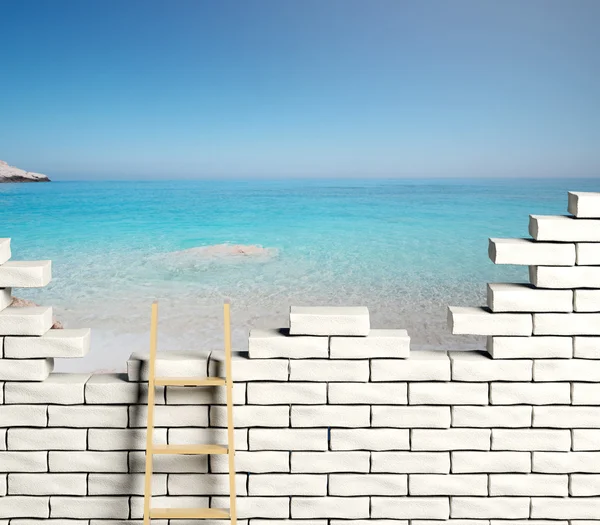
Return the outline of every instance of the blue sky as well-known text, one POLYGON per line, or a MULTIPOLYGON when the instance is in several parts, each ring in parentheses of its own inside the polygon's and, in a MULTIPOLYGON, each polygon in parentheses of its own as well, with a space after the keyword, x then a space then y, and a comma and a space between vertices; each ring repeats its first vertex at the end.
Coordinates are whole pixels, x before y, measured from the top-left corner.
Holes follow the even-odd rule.
POLYGON ((551 177, 600 176, 600 2, 593 0, 234 0, 88 0, 0 1, 0 159, 28 170, 46 173, 55 179, 282 177, 551 177))

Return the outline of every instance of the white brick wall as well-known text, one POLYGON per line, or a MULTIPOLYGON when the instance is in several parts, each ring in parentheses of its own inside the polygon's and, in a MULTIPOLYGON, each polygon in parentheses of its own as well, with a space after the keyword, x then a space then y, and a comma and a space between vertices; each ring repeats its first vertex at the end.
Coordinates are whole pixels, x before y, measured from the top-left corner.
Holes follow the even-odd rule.
POLYGON ((428 496, 449 495, 454 496, 458 495, 487 496, 488 492, 488 476, 484 474, 409 474, 409 492, 411 496, 428 496))
POLYGON ((578 290, 574 290, 574 311, 579 312, 600 312, 600 290, 588 290, 580 289, 578 290))
POLYGON ((329 354, 328 338, 321 336, 289 336, 289 329, 285 328, 277 329, 255 329, 250 329, 248 344, 250 358, 290 358, 294 359, 313 358, 327 358, 329 354))
POLYGON ((569 430, 539 429, 492 429, 492 450, 519 451, 569 451, 571 447, 571 434, 569 430))
POLYGON ((563 244, 536 242, 531 239, 512 238, 514 239, 489 238, 488 256, 496 264, 533 265, 570 266, 575 264, 575 244, 563 244))
POLYGON ((576 265, 596 265, 600 264, 600 243, 577 243, 576 246, 577 260, 576 265))
POLYGON ((367 307, 349 307, 327 306, 322 307, 290 306, 290 335, 352 336, 369 336, 370 326, 369 312, 367 307))
POLYGON ((596 220, 582 219, 578 219, 567 216, 548 216, 530 215, 529 230, 530 235, 537 241, 578 242, 600 242, 600 221, 596 220))
POLYGON ((507 360, 494 360, 489 354, 482 352, 450 352, 449 355, 451 360, 452 370, 452 379, 455 381, 479 381, 483 382, 498 381, 531 381, 532 377, 532 361, 523 359, 507 360))
POLYGON ((409 356, 410 350, 410 338, 406 330, 371 329, 366 337, 330 337, 330 357, 333 359, 354 359, 377 358, 405 358, 409 356))
POLYGON ((596 192, 568 192, 568 212, 578 218, 600 218, 600 193, 596 192))
POLYGON ((463 497, 452 497, 451 518, 481 519, 523 519, 529 517, 529 511, 530 499, 525 497, 495 497, 491 498, 463 497))
MULTIPOLYGON (((531 283, 537 287, 563 289, 589 287, 600 288, 600 268, 591 266, 554 267, 550 266, 530 266, 529 269, 531 283)), ((548 311, 535 308, 530 311, 548 311)))
POLYGON ((573 312, 573 290, 553 290, 537 289, 531 285, 523 284, 497 283, 489 283, 487 290, 488 307, 494 312, 573 312))
POLYGON ((494 313, 483 307, 460 307, 450 306, 448 309, 448 325, 451 330, 452 334, 490 335, 513 336, 528 336, 532 334, 532 318, 531 314, 525 313, 494 313))
POLYGON ((573 357, 573 337, 535 336, 537 337, 487 337, 487 351, 494 360, 505 359, 521 359, 532 358, 536 359, 551 358, 569 358, 573 357))

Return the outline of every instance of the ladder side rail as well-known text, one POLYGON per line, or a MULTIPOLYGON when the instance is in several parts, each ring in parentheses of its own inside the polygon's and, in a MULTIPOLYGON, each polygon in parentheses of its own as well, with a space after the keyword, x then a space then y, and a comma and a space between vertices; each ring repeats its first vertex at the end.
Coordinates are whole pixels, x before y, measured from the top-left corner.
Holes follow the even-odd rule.
POLYGON ((225 350, 226 379, 227 399, 227 411, 228 445, 229 476, 230 494, 230 519, 231 525, 236 525, 237 518, 236 507, 236 474, 234 457, 235 453, 233 411, 233 402, 232 398, 233 394, 232 366, 231 345, 230 306, 230 302, 228 298, 224 304, 224 328, 225 350))

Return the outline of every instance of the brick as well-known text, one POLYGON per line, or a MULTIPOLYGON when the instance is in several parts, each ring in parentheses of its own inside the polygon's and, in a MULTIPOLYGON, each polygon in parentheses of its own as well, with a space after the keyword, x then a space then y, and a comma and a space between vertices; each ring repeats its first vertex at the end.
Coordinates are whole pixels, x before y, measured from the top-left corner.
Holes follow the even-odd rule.
POLYGON ((8 475, 0 475, 0 496, 4 497, 5 496, 7 495, 7 479, 8 475))
POLYGON ((60 404, 67 405, 84 403, 84 386, 91 374, 53 373, 44 382, 8 382, 5 387, 5 404, 60 404))
MULTIPOLYGON (((234 382, 267 381, 288 381, 289 377, 289 368, 290 360, 286 359, 249 359, 243 354, 234 352, 232 355, 232 377, 234 382)), ((224 351, 213 351, 210 356, 209 365, 209 376, 226 377, 224 351)))
POLYGON ((571 444, 571 435, 569 430, 523 429, 492 429, 492 450, 533 451, 566 451, 570 450, 571 444))
MULTIPOLYGON (((144 474, 114 474, 90 473, 88 480, 88 488, 90 496, 125 495, 144 495, 144 474)), ((152 478, 152 495, 158 496, 167 494, 167 474, 161 474, 153 473, 152 478)))
POLYGON ((574 474, 570 476, 570 485, 569 496, 600 496, 600 475, 596 474, 574 474))
POLYGON ((568 192, 568 212, 578 218, 600 218, 600 193, 596 192, 568 192))
POLYGON ((487 475, 483 474, 467 474, 463 475, 449 474, 409 474, 409 492, 411 496, 465 495, 482 496, 487 496, 488 492, 487 479, 487 475))
MULTIPOLYGON (((295 521, 290 519, 279 519, 275 520, 257 519, 253 519, 252 522, 253 525, 294 525, 295 521)), ((324 519, 318 519, 314 520, 302 520, 302 525, 328 525, 328 520, 324 519)), ((361 521, 355 521, 354 525, 362 525, 361 521)), ((336 525, 347 525, 349 524, 340 523, 336 525)), ((407 524, 398 524, 401 525, 409 525, 407 524)), ((396 525, 394 524, 387 524, 390 525, 396 525)), ((364 525, 370 525, 365 523, 364 525)))
POLYGON ((8 490, 10 495, 28 495, 35 496, 40 495, 44 496, 51 495, 76 495, 85 496, 87 488, 86 478, 88 474, 44 474, 37 473, 33 474, 9 474, 8 479, 8 490))
MULTIPOLYGON (((168 495, 229 495, 229 474, 190 474, 185 474, 173 473, 168 475, 168 495)), ((247 496, 246 488, 247 474, 236 474, 235 478, 236 482, 236 492, 237 496, 247 496)), ((140 475, 143 480, 143 473, 140 475)), ((141 494, 143 494, 143 485, 142 490, 141 494)))
MULTIPOLYGON (((250 427, 288 427, 290 423, 290 410, 289 406, 271 406, 248 405, 236 407, 233 412, 233 419, 235 428, 250 427)), ((227 427, 227 414, 226 407, 220 406, 210 406, 210 425, 214 427, 227 427)), ((170 409, 174 407, 167 407, 170 409)))
POLYGON ((372 450, 376 451, 395 450, 409 450, 409 429, 336 429, 330 430, 330 444, 331 450, 372 450))
MULTIPOLYGON (((0 310, 2 310, 6 308, 11 304, 13 300, 12 295, 12 289, 10 288, 0 288, 0 310)), ((2 357, 2 355, 0 352, 0 357, 2 357)))
POLYGON ((537 287, 541 288, 562 289, 592 287, 600 287, 600 268, 591 266, 556 267, 550 266, 529 266, 529 275, 531 283, 537 287))
POLYGON ((568 492, 569 480, 567 475, 522 474, 491 474, 489 478, 490 483, 489 487, 489 491, 490 496, 568 496, 568 492))
POLYGON ((51 260, 41 260, 39 261, 10 261, 3 263, 0 267, 0 287, 25 288, 35 288, 44 287, 48 285, 51 279, 51 260))
POLYGON ((0 359, 0 381, 45 381, 54 368, 54 360, 50 358, 48 359, 26 359, 22 360, 18 359, 0 359))
POLYGON ((575 451, 600 451, 600 429, 573 429, 572 434, 573 444, 572 449, 575 451))
POLYGON ((577 265, 600 265, 600 243, 577 243, 576 246, 577 261, 576 262, 577 265))
MULTIPOLYGON (((148 383, 143 383, 129 382, 126 374, 113 373, 93 374, 85 385, 85 404, 101 404, 105 405, 116 404, 142 404, 147 403, 148 383)), ((165 387, 155 387, 155 404, 165 404, 165 387)))
MULTIPOLYGON (((490 520, 491 525, 554 525, 569 525, 569 521, 544 520, 490 520)), ((572 522, 572 525, 576 525, 577 524, 572 522)), ((592 525, 591 523, 587 525, 592 525)))
POLYGON ((41 336, 51 328, 53 322, 52 317, 52 307, 17 307, 11 306, 0 311, 0 335, 4 336, 8 335, 21 336, 41 336))
POLYGON ((95 427, 123 428, 127 427, 127 408, 122 406, 54 406, 48 406, 48 427, 58 427, 88 428, 95 427))
POLYGON ((47 457, 48 453, 44 451, 36 452, 5 451, 0 453, 0 472, 47 472, 47 457))
MULTIPOLYGON (((182 455, 160 454, 153 457, 153 472, 160 473, 208 473, 208 455, 182 455)), ((124 453, 129 455, 129 472, 136 473, 145 473, 145 451, 132 451, 124 453)))
POLYGON ((537 336, 531 337, 487 337, 487 351, 493 359, 524 359, 531 358, 535 359, 552 358, 569 358, 573 357, 573 338, 569 337, 537 336))
POLYGON ((568 519, 600 519, 600 498, 531 498, 531 518, 568 519))
POLYGON ((410 474, 415 473, 446 474, 450 472, 450 454, 447 452, 430 452, 426 453, 418 452, 371 452, 372 460, 371 472, 386 473, 405 473, 410 474))
POLYGON ((312 451, 325 451, 328 447, 328 434, 327 429, 323 428, 311 429, 266 429, 254 428, 249 430, 249 450, 289 450, 312 451))
POLYGON ((564 216, 530 215, 529 228, 529 233, 535 240, 540 241, 575 242, 596 242, 600 241, 600 221, 585 219, 579 219, 568 216, 564 216))
POLYGON ((24 428, 9 428, 7 435, 8 450, 85 450, 86 446, 86 435, 87 431, 84 429, 57 429, 42 428, 38 429, 24 428))
POLYGON ((308 428, 311 427, 326 427, 331 426, 351 428, 360 427, 368 427, 370 424, 370 416, 371 410, 369 406, 291 406, 291 426, 308 428))
MULTIPOLYGON (((155 508, 205 508, 209 506, 209 498, 196 496, 155 496, 151 502, 151 506, 155 508)), ((142 519, 144 510, 144 498, 139 496, 130 496, 130 517, 133 519, 142 519)), ((217 505, 213 498, 212 507, 228 507, 228 503, 226 504, 217 505)), ((182 525, 186 524, 186 520, 176 520, 178 524, 182 525)), ((208 520, 206 525, 218 523, 216 520, 208 520)), ((128 520, 125 525, 131 525, 131 521, 128 520)), ((188 519, 187 524, 193 523, 188 519)), ((240 498, 238 502, 245 498, 240 498)), ((105 523, 100 525, 107 525, 105 523)))
POLYGON ((311 474, 256 474, 250 476, 248 493, 253 496, 327 496, 328 475, 324 474, 315 475, 311 474))
POLYGON ((408 359, 402 360, 375 359, 371 361, 371 381, 377 382, 388 381, 450 381, 450 361, 448 356, 445 352, 435 351, 412 351, 408 359))
POLYGON ((452 407, 452 427, 466 427, 479 428, 502 427, 530 427, 532 419, 532 408, 529 406, 513 406, 509 407, 501 406, 487 406, 483 407, 465 406, 452 407))
POLYGON ((451 468, 453 473, 503 473, 507 472, 524 473, 531 472, 531 454, 528 452, 504 452, 456 451, 451 453, 451 468))
MULTIPOLYGON (((236 503, 238 518, 244 519, 249 518, 270 518, 274 519, 281 518, 288 518, 290 515, 290 497, 257 497, 253 496, 251 497, 239 498, 236 503)), ((229 508, 229 497, 215 497, 211 499, 211 506, 221 508, 229 508)), ((325 498, 316 498, 322 500, 325 498)))
POLYGON ((533 472, 561 474, 572 473, 600 473, 600 453, 596 452, 534 452, 532 460, 533 472))
MULTIPOLYGON (((166 402, 170 405, 227 405, 227 388, 204 388, 180 386, 166 386, 166 402)), ((246 404, 246 383, 234 383, 232 391, 232 401, 234 405, 242 405, 246 404)), ((283 383, 272 383, 281 385, 283 383)))
POLYGON ((5 427, 47 427, 47 406, 39 405, 0 405, 0 426, 5 427))
POLYGON ((487 307, 458 307, 450 306, 448 309, 448 326, 453 334, 488 335, 519 336, 528 336, 532 334, 532 318, 531 314, 525 313, 497 313, 491 312, 487 307))
POLYGON ((410 353, 410 338, 406 330, 383 329, 371 329, 367 337, 330 337, 330 357, 333 359, 354 359, 377 358, 407 358, 410 353))
POLYGON ((587 290, 581 289, 579 290, 574 290, 574 308, 575 312, 600 312, 600 290, 587 290))
POLYGON ((0 238, 0 264, 3 264, 8 261, 11 257, 10 238, 0 238))
POLYGON ((334 382, 354 381, 361 382, 365 382, 369 380, 369 360, 323 360, 315 359, 313 360, 294 360, 290 361, 290 381, 311 381, 334 382))
POLYGON ((369 472, 370 456, 370 452, 291 452, 291 473, 314 473, 353 472, 358 473, 365 472, 369 472))
POLYGON ((537 242, 528 238, 489 238, 488 256, 496 264, 531 265, 535 264, 540 265, 571 266, 575 264, 575 244, 569 244, 549 243, 537 242))
POLYGON ((438 407, 416 406, 401 407, 397 406, 372 406, 372 427, 418 428, 449 428, 451 420, 450 407, 438 407))
POLYGON ((50 518, 57 518, 91 519, 124 519, 128 518, 129 510, 129 502, 127 497, 95 497, 89 496, 85 498, 77 497, 52 496, 50 499, 50 518))
POLYGON ((345 404, 396 405, 406 405, 408 401, 407 388, 407 383, 331 383, 328 387, 328 403, 333 404, 345 404))
MULTIPOLYGON (((179 406, 168 405, 154 406, 154 427, 178 427, 201 426, 208 426, 208 406, 183 405, 179 406)), ((130 428, 147 426, 147 405, 133 405, 128 407, 128 425, 130 428)), ((213 407, 217 409, 222 407, 213 407)))
POLYGON ((340 336, 369 336, 370 326, 369 312, 367 307, 317 306, 313 307, 301 306, 290 306, 290 335, 340 336))
MULTIPOLYGON (((157 352, 156 357, 156 364, 155 375, 158 377, 206 377, 208 374, 208 364, 209 352, 179 352, 167 351, 165 352, 157 352)), ((133 352, 127 362, 127 368, 128 380, 133 382, 144 381, 148 382, 149 360, 149 354, 142 352, 133 352)))
POLYGON ((488 385, 480 383, 411 383, 409 386, 409 403, 412 405, 463 405, 467 404, 472 405, 487 405, 488 401, 488 385))
POLYGON ((530 284, 491 283, 487 285, 487 296, 488 306, 494 313, 499 312, 573 312, 573 290, 554 290, 538 289, 530 284))
POLYGON ((327 383, 321 383, 302 382, 278 383, 262 383, 248 383, 248 404, 265 405, 298 404, 305 404, 310 405, 327 403, 327 383))
POLYGON ((534 366, 534 381, 571 381, 596 382, 600 381, 600 361, 593 361, 581 359, 572 359, 570 360, 549 360, 537 361, 534 366))
POLYGON ((368 495, 372 496, 403 495, 407 495, 408 491, 408 482, 407 475, 389 474, 371 474, 331 474, 329 477, 329 494, 335 496, 360 496, 368 495))
MULTIPOLYGON (((532 377, 532 361, 523 359, 511 360, 494 360, 487 352, 474 351, 462 352, 450 352, 449 356, 451 360, 452 378, 455 381, 485 382, 496 381, 531 381, 532 377)), ((468 403, 471 404, 480 404, 478 403, 468 403)))
POLYGON ((411 432, 411 450, 419 451, 482 450, 490 450, 490 440, 491 430, 487 429, 448 429, 442 430, 420 429, 413 429, 411 432))
POLYGON ((450 511, 449 498, 445 497, 371 497, 371 517, 376 518, 396 518, 400 517, 410 519, 425 519, 446 520, 450 515, 450 511))
POLYGON ((451 518, 488 519, 500 518, 505 519, 529 518, 529 498, 521 497, 496 497, 492 498, 470 497, 452 497, 451 518))
POLYGON ((552 407, 534 407, 533 412, 533 427, 558 428, 595 428, 600 427, 600 407, 564 407, 554 406, 552 407))
MULTIPOLYGON (((290 453, 282 451, 254 451, 250 452, 236 452, 235 457, 236 472, 247 472, 252 474, 265 473, 290 473, 290 453)), ((228 459, 226 455, 214 455, 210 457, 210 471, 214 473, 225 473, 229 472, 228 465, 228 459)))
POLYGON ((290 336, 288 328, 272 329, 260 329, 254 328, 250 330, 248 340, 249 356, 251 359, 262 358, 288 358, 293 359, 316 358, 328 358, 329 354, 329 338, 321 336, 290 336))
MULTIPOLYGON (((454 519, 443 522, 449 525, 489 525, 491 521, 487 520, 457 519, 454 519)), ((440 521, 426 520, 413 520, 412 523, 414 525, 440 525, 440 521)), ((515 521, 515 523, 509 522, 513 525, 518 525, 515 521)), ((559 525, 555 523, 553 524, 544 524, 547 525, 559 525)), ((530 525, 524 523, 520 525, 530 525)), ((562 525, 568 525, 567 523, 562 525)), ((538 525, 543 525, 541 524, 535 524, 538 525)))
POLYGON ((124 473, 128 471, 127 459, 128 455, 127 451, 119 452, 67 451, 50 451, 48 454, 48 463, 50 472, 97 472, 124 473))
POLYGON ((291 517, 295 519, 306 518, 335 518, 344 519, 369 518, 369 498, 367 497, 306 497, 291 497, 291 517))
POLYGON ((573 338, 574 358, 590 359, 600 359, 600 337, 583 337, 579 336, 573 338))
POLYGON ((559 404, 570 404, 570 385, 567 383, 492 383, 490 389, 490 399, 492 404, 497 405, 516 405, 525 404, 536 405, 559 404))
MULTIPOLYGON (((168 431, 168 444, 187 444, 210 443, 221 443, 226 444, 228 441, 227 428, 203 428, 197 427, 195 428, 170 428, 168 431)), ((236 450, 248 450, 248 429, 242 428, 236 428, 234 431, 234 441, 236 450)))
MULTIPOLYGON (((146 429, 99 429, 91 428, 88 433, 88 444, 87 448, 90 450, 102 451, 125 450, 145 450, 146 446, 146 437, 147 433, 146 429)), ((154 429, 153 439, 155 444, 166 444, 167 429, 154 429)))
POLYGON ((0 519, 7 518, 21 518, 49 518, 49 497, 9 496, 4 496, 0 498, 0 519))
POLYGON ((90 349, 91 331, 88 327, 83 329, 50 329, 39 337, 7 337, 5 341, 5 357, 16 358, 38 358, 55 357, 72 358, 83 357, 88 354, 90 349))

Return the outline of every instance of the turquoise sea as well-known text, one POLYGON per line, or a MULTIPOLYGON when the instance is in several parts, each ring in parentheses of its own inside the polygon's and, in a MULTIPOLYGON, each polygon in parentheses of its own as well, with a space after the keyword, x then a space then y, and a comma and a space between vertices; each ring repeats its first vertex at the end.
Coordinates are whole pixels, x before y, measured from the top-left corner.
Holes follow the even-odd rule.
POLYGON ((122 370, 131 351, 147 350, 150 303, 159 298, 161 310, 159 350, 190 350, 222 347, 222 303, 226 296, 232 299, 233 344, 236 350, 246 350, 249 327, 286 327, 289 305, 366 305, 370 309, 372 327, 408 329, 414 348, 481 348, 484 337, 452 336, 446 326, 446 306, 485 306, 487 282, 527 282, 527 267, 495 266, 487 256, 489 237, 528 237, 528 214, 567 214, 567 191, 600 191, 600 179, 409 180, 297 179, 277 180, 121 182, 54 182, 47 184, 0 184, 0 237, 11 237, 14 260, 52 259, 54 281, 43 290, 16 290, 13 294, 55 307, 55 315, 68 327, 92 327, 92 353, 83 360, 57 360, 55 370, 122 370), (273 250, 271 257, 243 257, 208 258, 200 252, 182 250, 225 243, 262 246, 273 250))

